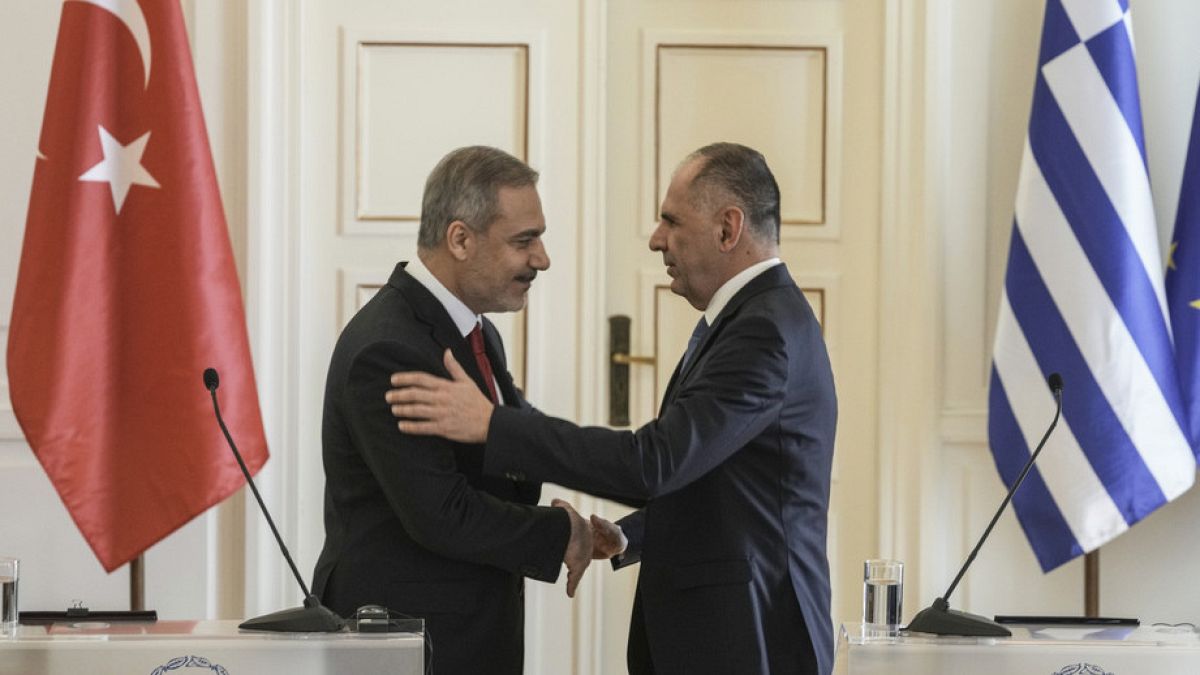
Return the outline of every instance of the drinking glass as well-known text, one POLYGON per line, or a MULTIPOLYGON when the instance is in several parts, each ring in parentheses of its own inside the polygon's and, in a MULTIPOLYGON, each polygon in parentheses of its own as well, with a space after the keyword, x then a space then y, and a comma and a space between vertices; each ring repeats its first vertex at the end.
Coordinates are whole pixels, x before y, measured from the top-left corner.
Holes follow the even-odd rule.
POLYGON ((897 560, 883 559, 873 559, 864 561, 863 616, 863 637, 895 637, 898 633, 902 608, 903 586, 903 563, 897 560))
POLYGON ((18 623, 18 600, 19 560, 11 557, 0 557, 0 635, 15 635, 18 623))

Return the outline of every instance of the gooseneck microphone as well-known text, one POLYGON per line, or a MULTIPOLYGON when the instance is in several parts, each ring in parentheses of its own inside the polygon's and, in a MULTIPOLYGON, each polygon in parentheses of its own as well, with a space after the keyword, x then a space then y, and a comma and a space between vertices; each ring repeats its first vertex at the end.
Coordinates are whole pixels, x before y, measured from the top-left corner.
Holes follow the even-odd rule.
POLYGON ((284 556, 304 595, 304 606, 280 611, 244 621, 238 628, 275 632, 338 632, 345 626, 343 619, 321 604, 318 598, 310 592, 302 578, 252 478, 250 473, 223 420, 215 392, 219 386, 219 376, 215 368, 207 368, 203 374, 204 387, 209 391, 218 423, 257 502, 284 556))
POLYGON ((944 595, 937 598, 931 606, 918 613, 906 628, 909 632, 919 632, 943 635, 1000 637, 1011 636, 1011 631, 991 620, 974 614, 949 609, 948 600, 990 534, 1002 513, 1034 464, 1060 417, 1062 409, 1063 380, 1060 374, 1052 373, 1048 378, 1048 384, 1055 399, 1056 407, 1054 418, 1039 443, 1010 489, 979 540, 960 569, 944 595))

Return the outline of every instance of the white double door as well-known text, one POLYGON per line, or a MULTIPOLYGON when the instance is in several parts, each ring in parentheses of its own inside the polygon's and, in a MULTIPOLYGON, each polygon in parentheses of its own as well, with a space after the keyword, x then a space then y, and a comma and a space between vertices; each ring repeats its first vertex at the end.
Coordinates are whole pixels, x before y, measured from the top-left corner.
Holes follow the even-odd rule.
MULTIPOLYGON (((824 322, 843 402, 838 464, 856 463, 852 482, 836 475, 830 554, 832 561, 861 559, 874 544, 873 389, 874 315, 878 148, 868 140, 878 134, 882 19, 874 3, 668 2, 530 0, 523 2, 383 2, 314 0, 302 4, 294 21, 299 45, 296 214, 299 291, 296 356, 298 471, 300 560, 314 561, 321 543, 320 399, 327 361, 339 328, 386 278, 396 261, 413 256, 423 179, 439 157, 456 146, 477 143, 499 146, 525 159, 540 172, 552 268, 537 281, 524 314, 500 319, 517 378, 534 404, 551 414, 586 423, 608 423, 608 315, 632 317, 632 352, 656 357, 655 365, 632 367, 630 416, 635 425, 650 419, 697 314, 669 291, 660 259, 646 247, 671 170, 686 153, 714 140, 739 141, 763 150, 779 179, 784 197, 783 256, 824 322)), ((626 630, 636 571, 615 572, 597 564, 577 601, 568 601, 561 586, 528 585, 527 672, 609 673, 623 670, 626 630)), ((856 609, 856 582, 835 577, 835 615, 856 609)), ((619 518, 622 507, 570 493, 580 509, 619 518)))

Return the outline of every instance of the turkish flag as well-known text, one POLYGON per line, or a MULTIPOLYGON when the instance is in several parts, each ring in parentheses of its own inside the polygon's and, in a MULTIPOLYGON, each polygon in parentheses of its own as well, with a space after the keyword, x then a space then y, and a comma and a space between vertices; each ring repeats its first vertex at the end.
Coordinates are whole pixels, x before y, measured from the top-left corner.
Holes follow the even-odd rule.
POLYGON ((210 365, 222 373, 220 394, 227 423, 252 472, 260 469, 268 455, 259 409, 240 292, 179 3, 175 0, 77 0, 64 2, 40 140, 13 309, 7 359, 13 407, 26 438, 99 561, 109 573, 241 487, 245 481, 218 428, 201 374, 210 365))

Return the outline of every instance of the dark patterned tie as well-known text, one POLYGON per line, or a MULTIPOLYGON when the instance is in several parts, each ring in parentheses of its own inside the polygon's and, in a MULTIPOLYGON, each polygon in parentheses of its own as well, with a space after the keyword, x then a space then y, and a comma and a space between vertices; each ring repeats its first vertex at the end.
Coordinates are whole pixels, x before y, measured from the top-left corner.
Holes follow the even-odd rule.
POLYGON ((486 352, 481 324, 476 324, 474 329, 467 336, 475 356, 476 362, 486 384, 492 402, 498 405, 499 401, 495 385, 495 379, 491 364, 486 352))
POLYGON ((690 338, 689 339, 685 353, 681 361, 680 370, 680 376, 685 371, 699 346, 707 333, 709 328, 706 318, 703 314, 701 318, 697 323, 690 338))

